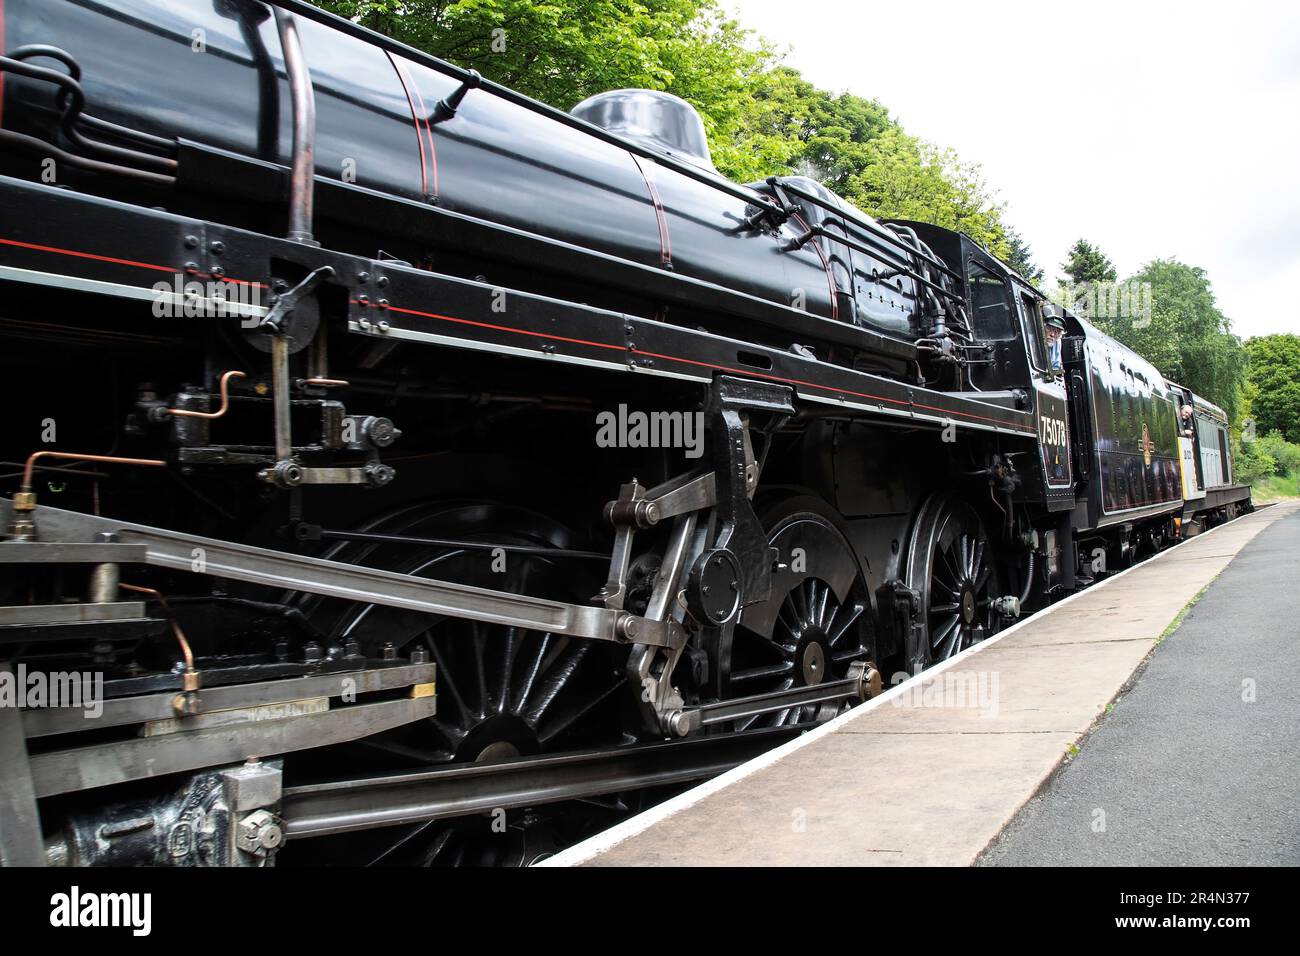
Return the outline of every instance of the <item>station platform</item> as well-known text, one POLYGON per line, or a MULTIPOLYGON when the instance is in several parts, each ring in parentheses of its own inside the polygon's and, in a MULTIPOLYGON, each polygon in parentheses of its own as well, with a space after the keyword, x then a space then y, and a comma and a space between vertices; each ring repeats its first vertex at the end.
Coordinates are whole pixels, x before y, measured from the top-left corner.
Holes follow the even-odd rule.
POLYGON ((607 865, 656 866, 972 865, 1081 742, 1191 601, 1265 528, 1300 511, 1300 502, 1273 505, 1206 532, 1018 623, 985 642, 778 748, 541 862, 542 866, 607 865))

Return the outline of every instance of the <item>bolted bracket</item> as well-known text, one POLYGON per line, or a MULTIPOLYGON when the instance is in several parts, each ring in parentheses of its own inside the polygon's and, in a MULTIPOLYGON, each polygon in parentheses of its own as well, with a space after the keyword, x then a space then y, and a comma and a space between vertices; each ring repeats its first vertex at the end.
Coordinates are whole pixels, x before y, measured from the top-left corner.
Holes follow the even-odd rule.
POLYGON ((278 335, 284 333, 288 319, 301 300, 314 292, 321 282, 332 277, 335 273, 331 266, 321 266, 310 273, 295 286, 277 295, 270 309, 259 323, 259 328, 267 333, 278 335))

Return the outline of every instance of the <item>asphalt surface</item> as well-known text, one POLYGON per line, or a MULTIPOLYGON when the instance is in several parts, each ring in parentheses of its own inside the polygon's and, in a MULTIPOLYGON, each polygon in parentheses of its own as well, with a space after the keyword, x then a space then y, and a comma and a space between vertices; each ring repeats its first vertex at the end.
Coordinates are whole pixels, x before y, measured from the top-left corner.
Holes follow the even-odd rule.
POLYGON ((1174 632, 1155 648, 1145 668, 1081 744, 1080 752, 1034 797, 980 859, 978 865, 1300 865, 1300 607, 1300 516, 1298 512, 1274 523, 1248 544, 1206 591, 1174 632))

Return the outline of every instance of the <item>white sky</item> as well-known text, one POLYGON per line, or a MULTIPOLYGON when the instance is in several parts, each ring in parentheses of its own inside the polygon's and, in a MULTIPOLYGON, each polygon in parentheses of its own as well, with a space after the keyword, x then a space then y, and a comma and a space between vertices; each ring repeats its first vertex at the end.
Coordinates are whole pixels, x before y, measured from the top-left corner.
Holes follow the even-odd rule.
POLYGON ((1172 257, 1207 270, 1219 304, 1240 336, 1300 330, 1300 3, 1253 0, 1207 3, 1096 0, 1086 3, 925 0, 720 0, 745 25, 787 50, 786 62, 820 87, 877 99, 913 134, 955 149, 962 160, 977 163, 1050 281, 1056 276, 1070 244, 1081 235, 1103 248, 1124 278, 1152 258, 1172 257))

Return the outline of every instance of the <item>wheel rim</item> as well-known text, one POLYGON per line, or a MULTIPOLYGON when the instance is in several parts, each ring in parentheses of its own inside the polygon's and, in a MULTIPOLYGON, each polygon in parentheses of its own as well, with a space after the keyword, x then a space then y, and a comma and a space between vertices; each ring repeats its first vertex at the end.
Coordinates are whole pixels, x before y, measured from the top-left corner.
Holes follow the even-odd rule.
MULTIPOLYGON (((565 835, 572 822, 564 817, 565 807, 544 807, 513 812, 502 819, 491 816, 473 816, 447 820, 437 820, 412 826, 367 862, 373 866, 465 867, 524 867, 531 866, 564 848, 570 838, 565 835)), ((579 834, 591 828, 578 827, 579 834)))
POLYGON ((910 564, 909 586, 920 590, 923 610, 922 632, 909 653, 913 670, 926 667, 955 655, 990 636, 1000 628, 1001 619, 992 602, 1001 593, 991 543, 977 514, 963 503, 943 499, 929 503, 922 511, 913 540, 910 564))
MULTIPOLYGON (((849 545, 825 517, 811 512, 792 515, 771 526, 769 542, 778 549, 782 564, 773 578, 773 594, 769 601, 746 609, 734 633, 723 696, 736 698, 811 685, 844 677, 850 663, 871 658, 870 608, 865 583, 849 545), (803 561, 798 570, 788 559, 797 547, 803 551, 803 561)), ((805 705, 737 721, 736 730, 793 725, 827 718, 840 708, 805 705)))

